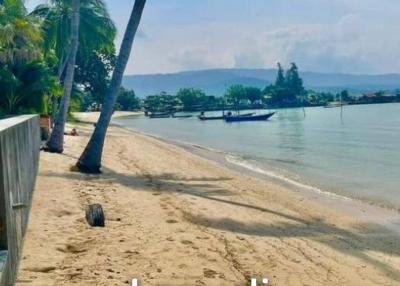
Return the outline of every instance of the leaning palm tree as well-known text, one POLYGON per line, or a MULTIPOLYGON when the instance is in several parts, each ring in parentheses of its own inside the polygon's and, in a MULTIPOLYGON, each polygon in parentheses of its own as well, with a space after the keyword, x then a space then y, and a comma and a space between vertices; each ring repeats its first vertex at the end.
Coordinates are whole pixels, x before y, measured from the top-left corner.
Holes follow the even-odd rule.
POLYGON ((68 58, 64 82, 64 94, 61 100, 60 107, 55 122, 54 128, 49 140, 48 141, 46 150, 51 152, 62 153, 63 151, 64 132, 70 100, 74 79, 75 64, 76 60, 76 55, 78 50, 79 40, 80 6, 80 0, 73 0, 72 4, 73 12, 71 22, 71 46, 68 58))
MULTIPOLYGON (((63 81, 65 74, 68 57, 70 51, 71 39, 70 20, 71 22, 71 0, 50 0, 49 3, 38 5, 31 14, 42 19, 43 23, 44 39, 44 51, 45 55, 54 53, 58 61, 58 67, 57 74, 60 80, 63 81)), ((80 4, 79 45, 77 59, 82 58, 90 58, 93 52, 100 50, 106 53, 114 53, 114 41, 116 34, 116 28, 108 13, 106 5, 103 0, 81 0, 80 4)), ((52 116, 54 121, 58 108, 58 97, 52 96, 52 116)))
MULTIPOLYGON (((65 71, 67 61, 70 49, 71 35, 70 27, 71 15, 71 0, 51 0, 49 4, 42 4, 37 6, 31 14, 40 18, 43 20, 44 41, 44 52, 47 54, 54 51, 59 61, 58 68, 58 76, 61 78, 65 71)), ((100 48, 106 52, 113 52, 114 48, 114 41, 116 34, 116 28, 110 17, 105 4, 103 0, 81 0, 80 6, 79 43, 79 48, 78 53, 83 57, 87 57, 94 51, 100 48)))
POLYGON ((119 89, 120 90, 122 79, 132 48, 135 37, 142 15, 146 0, 135 0, 134 6, 127 26, 114 71, 112 77, 109 89, 104 100, 102 110, 94 131, 89 142, 77 163, 77 167, 81 172, 92 173, 100 173, 102 153, 107 130, 110 122, 119 89))

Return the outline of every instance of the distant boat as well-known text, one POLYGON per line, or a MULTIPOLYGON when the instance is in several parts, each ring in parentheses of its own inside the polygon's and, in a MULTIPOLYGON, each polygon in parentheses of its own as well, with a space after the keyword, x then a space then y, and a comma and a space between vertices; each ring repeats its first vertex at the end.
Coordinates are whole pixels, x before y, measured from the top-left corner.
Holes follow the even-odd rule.
POLYGON ((262 121, 267 120, 275 114, 275 112, 274 112, 266 114, 258 115, 233 116, 229 116, 225 117, 225 121, 228 122, 233 122, 252 121, 262 121))
POLYGON ((331 102, 327 103, 328 104, 322 107, 326 108, 332 108, 341 107, 349 104, 347 102, 333 101, 335 102, 331 102))
POLYGON ((148 117, 153 119, 154 118, 168 118, 172 117, 172 113, 168 112, 164 112, 166 113, 150 113, 148 116, 148 117))
MULTIPOLYGON (((198 117, 199 119, 204 121, 205 120, 222 120, 226 118, 232 116, 227 113, 226 115, 218 116, 212 116, 206 117, 208 116, 200 115, 198 117)), ((248 113, 234 116, 237 117, 250 116, 255 114, 254 111, 253 113, 248 113)))
POLYGON ((190 118, 194 116, 192 115, 177 115, 173 114, 172 117, 175 118, 190 118))
POLYGON ((224 114, 223 116, 208 116, 200 115, 197 117, 201 120, 221 120, 225 118, 224 114))

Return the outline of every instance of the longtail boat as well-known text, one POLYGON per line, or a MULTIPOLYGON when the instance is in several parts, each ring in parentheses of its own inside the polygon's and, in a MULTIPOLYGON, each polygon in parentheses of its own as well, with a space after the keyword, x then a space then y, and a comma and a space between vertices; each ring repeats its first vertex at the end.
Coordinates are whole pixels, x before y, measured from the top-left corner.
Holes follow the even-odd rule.
POLYGON ((148 115, 148 117, 153 119, 154 118, 170 118, 172 115, 173 114, 169 112, 167 113, 152 113, 148 115))
POLYGON ((271 113, 259 115, 240 116, 228 116, 224 118, 226 122, 233 122, 252 121, 262 121, 267 120, 275 114, 275 112, 273 112, 271 113))
MULTIPOLYGON (((232 115, 224 114, 226 115, 218 116, 210 116, 208 117, 203 115, 199 115, 198 118, 201 120, 222 120, 226 118, 231 116, 232 115)), ((253 113, 249 113, 238 115, 237 115, 234 117, 238 116, 236 117, 250 116, 254 115, 254 111, 253 113)))
POLYGON ((190 118, 194 116, 192 115, 177 115, 173 114, 172 117, 175 118, 190 118))

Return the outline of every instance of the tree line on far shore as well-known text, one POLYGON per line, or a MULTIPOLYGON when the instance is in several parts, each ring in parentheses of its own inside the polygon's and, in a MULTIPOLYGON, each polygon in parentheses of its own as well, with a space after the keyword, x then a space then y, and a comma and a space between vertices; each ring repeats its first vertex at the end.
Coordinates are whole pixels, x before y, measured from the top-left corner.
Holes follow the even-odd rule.
POLYGON ((285 71, 279 62, 275 83, 267 86, 263 89, 256 87, 239 85, 233 85, 228 88, 223 96, 208 95, 200 89, 190 88, 182 88, 174 95, 164 92, 154 95, 149 95, 143 100, 136 99, 131 107, 144 109, 150 112, 202 111, 207 111, 229 109, 283 108, 301 107, 320 106, 324 106, 332 102, 341 101, 350 104, 358 104, 396 102, 400 102, 400 92, 393 96, 386 96, 384 91, 377 92, 369 96, 356 96, 351 94, 346 90, 341 91, 340 93, 320 92, 305 89, 296 64, 292 63, 289 69, 285 71))
MULTIPOLYGON (((146 0, 135 0, 131 12, 118 55, 115 50, 114 42, 117 30, 110 17, 104 0, 51 0, 35 8, 33 12, 28 13, 23 0, 0 0, 0 117, 24 113, 43 113, 52 115, 54 123, 51 134, 45 145, 44 151, 62 153, 64 149, 64 132, 68 111, 77 110, 102 110, 91 137, 76 164, 76 168, 81 172, 96 173, 100 172, 104 142, 113 111, 117 109, 130 110, 145 108, 151 111, 179 111, 209 110, 227 108, 270 107, 288 107, 318 105, 331 100, 335 96, 305 90, 296 65, 292 64, 286 73, 279 64, 276 82, 262 90, 255 87, 236 85, 229 87, 223 97, 208 95, 199 89, 183 88, 174 95, 164 93, 149 96, 140 101, 133 91, 121 88, 121 83, 126 66, 129 59, 138 27, 140 23, 146 0)), ((370 101, 379 100, 388 101, 392 100, 383 93, 365 98, 370 101)), ((351 96, 344 90, 339 97, 345 99, 351 96)))

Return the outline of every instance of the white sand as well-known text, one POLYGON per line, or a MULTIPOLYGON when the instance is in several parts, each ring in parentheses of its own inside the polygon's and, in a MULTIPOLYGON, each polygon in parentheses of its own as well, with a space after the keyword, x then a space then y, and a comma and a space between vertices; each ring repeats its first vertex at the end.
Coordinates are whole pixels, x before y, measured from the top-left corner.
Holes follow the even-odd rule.
POLYGON ((365 223, 290 191, 266 181, 244 175, 192 154, 178 147, 112 126, 107 138, 104 155, 104 175, 90 176, 70 171, 84 147, 92 128, 79 126, 80 137, 66 137, 65 155, 42 153, 40 170, 17 285, 128 285, 131 278, 138 277, 142 285, 250 285, 250 277, 268 277, 271 285, 358 285, 400 285, 400 251, 399 236, 376 224, 365 223), (90 228, 84 218, 84 209, 88 203, 102 203, 108 220, 105 228, 90 228))

